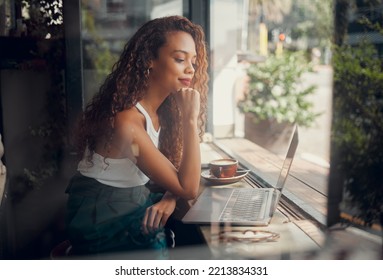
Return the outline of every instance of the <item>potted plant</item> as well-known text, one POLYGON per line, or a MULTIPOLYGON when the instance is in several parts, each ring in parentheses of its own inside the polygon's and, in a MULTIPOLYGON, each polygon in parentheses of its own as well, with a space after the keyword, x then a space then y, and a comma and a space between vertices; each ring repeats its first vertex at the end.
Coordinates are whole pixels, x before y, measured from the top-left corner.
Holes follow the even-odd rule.
POLYGON ((282 144, 289 138, 290 130, 294 124, 304 127, 308 127, 312 125, 315 119, 319 114, 312 111, 313 105, 307 98, 310 94, 314 93, 316 86, 312 85, 303 88, 301 81, 303 74, 312 70, 311 64, 307 60, 303 52, 290 52, 286 51, 279 55, 270 55, 263 63, 253 64, 246 70, 249 77, 249 89, 241 100, 237 104, 239 109, 245 116, 244 137, 272 151, 277 152, 276 147, 284 148, 282 144))

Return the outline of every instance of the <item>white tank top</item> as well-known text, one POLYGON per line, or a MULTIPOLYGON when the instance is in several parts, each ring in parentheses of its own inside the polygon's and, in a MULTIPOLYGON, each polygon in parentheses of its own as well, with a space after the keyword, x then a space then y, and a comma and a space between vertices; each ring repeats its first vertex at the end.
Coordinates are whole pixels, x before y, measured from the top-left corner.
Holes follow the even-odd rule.
MULTIPOLYGON (((84 158, 79 162, 77 170, 83 175, 87 177, 93 178, 102 183, 111 186, 121 188, 127 188, 145 184, 150 180, 136 165, 136 160, 132 160, 128 158, 116 159, 110 158, 106 158, 96 153, 93 153, 92 160, 93 165, 87 161, 86 158, 90 151, 86 151, 84 158)), ((146 131, 156 147, 158 148, 159 137, 160 129, 156 131, 149 115, 141 104, 137 103, 136 108, 144 115, 146 122, 146 131)))
POLYGON ((160 127, 158 131, 156 131, 154 127, 151 119, 149 115, 140 103, 138 103, 137 102, 136 107, 145 117, 146 121, 146 130, 149 136, 153 142, 156 147, 158 148, 158 143, 159 139, 160 127))

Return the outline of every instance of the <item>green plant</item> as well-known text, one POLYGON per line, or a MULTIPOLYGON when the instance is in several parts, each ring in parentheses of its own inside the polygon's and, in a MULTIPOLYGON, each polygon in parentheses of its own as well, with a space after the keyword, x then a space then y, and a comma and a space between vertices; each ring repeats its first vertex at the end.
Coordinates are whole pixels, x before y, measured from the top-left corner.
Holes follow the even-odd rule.
POLYGON ((383 76, 382 61, 375 47, 371 43, 363 42, 358 46, 353 47, 345 45, 336 47, 333 60, 334 68, 334 102, 333 129, 332 139, 334 146, 340 156, 337 159, 336 172, 343 175, 342 183, 345 188, 346 204, 342 205, 349 210, 354 210, 354 215, 360 218, 368 225, 378 221, 383 212, 383 185, 381 177, 383 170, 383 147, 382 143, 383 135, 383 76))
POLYGON ((110 45, 100 34, 99 30, 97 29, 95 19, 93 13, 85 7, 82 10, 82 21, 83 27, 86 31, 89 36, 89 40, 83 42, 86 55, 85 63, 88 68, 95 69, 97 73, 96 81, 99 85, 110 72, 114 64, 118 58, 118 54, 111 51, 110 45))
POLYGON ((301 126, 309 127, 314 121, 319 114, 312 111, 313 105, 307 98, 310 94, 314 93, 316 86, 312 85, 305 88, 302 87, 301 80, 303 74, 311 70, 311 66, 306 60, 303 52, 289 52, 285 51, 282 55, 272 55, 267 58, 265 62, 256 64, 250 66, 247 73, 250 79, 249 90, 244 99, 238 102, 238 106, 241 112, 254 114, 256 120, 272 120, 281 123, 286 122, 291 123, 295 123, 301 126))
POLYGON ((341 186, 343 190, 342 204, 334 211, 345 212, 353 217, 359 218, 367 226, 373 227, 377 222, 383 227, 383 182, 381 174, 383 173, 383 71, 383 55, 380 43, 372 41, 376 36, 371 36, 375 33, 383 34, 380 18, 375 16, 381 9, 380 2, 375 0, 368 0, 351 3, 351 1, 339 0, 335 2, 335 22, 333 62, 334 72, 332 143, 331 169, 329 183, 334 185, 341 186), (350 45, 347 39, 349 28, 351 21, 355 30, 363 30, 364 34, 357 45, 350 45), (365 11, 359 14, 358 11, 365 11))
POLYGON ((62 26, 63 24, 63 0, 58 0, 54 1, 48 0, 16 0, 17 4, 22 6, 25 15, 23 19, 27 26, 28 32, 28 36, 38 38, 60 38, 63 36, 64 30, 62 26))

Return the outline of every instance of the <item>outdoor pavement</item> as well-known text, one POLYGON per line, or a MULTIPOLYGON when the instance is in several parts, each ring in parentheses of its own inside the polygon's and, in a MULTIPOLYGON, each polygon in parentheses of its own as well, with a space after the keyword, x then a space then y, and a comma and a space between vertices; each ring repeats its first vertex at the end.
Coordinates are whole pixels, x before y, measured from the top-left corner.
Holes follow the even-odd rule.
POLYGON ((297 152, 297 155, 304 159, 323 166, 329 166, 330 158, 330 137, 332 113, 332 80, 333 72, 331 66, 324 65, 315 66, 315 72, 305 74, 304 81, 307 85, 313 84, 317 86, 315 93, 310 98, 314 104, 314 111, 321 113, 312 127, 308 128, 300 128, 300 141, 297 152))

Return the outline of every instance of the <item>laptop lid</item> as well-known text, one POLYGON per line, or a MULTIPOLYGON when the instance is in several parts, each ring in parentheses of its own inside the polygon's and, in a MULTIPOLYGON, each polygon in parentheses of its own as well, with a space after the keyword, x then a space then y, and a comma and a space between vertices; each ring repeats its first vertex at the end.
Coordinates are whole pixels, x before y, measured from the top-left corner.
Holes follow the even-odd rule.
POLYGON ((276 189, 282 191, 291 168, 292 162, 294 158, 299 141, 298 134, 298 129, 296 125, 294 127, 292 136, 288 150, 282 166, 281 171, 279 175, 278 180, 275 186, 276 189))

